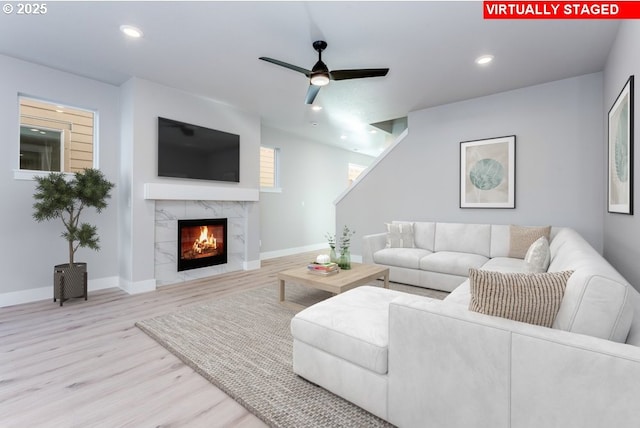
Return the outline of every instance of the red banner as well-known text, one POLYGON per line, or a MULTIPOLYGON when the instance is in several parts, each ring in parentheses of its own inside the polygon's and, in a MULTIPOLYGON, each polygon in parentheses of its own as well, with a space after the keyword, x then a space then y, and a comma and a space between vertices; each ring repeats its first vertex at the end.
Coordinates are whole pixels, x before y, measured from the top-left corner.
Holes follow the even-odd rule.
POLYGON ((640 19, 640 1, 580 1, 576 2, 566 1, 559 2, 541 1, 483 1, 483 11, 484 19, 617 19, 640 19))

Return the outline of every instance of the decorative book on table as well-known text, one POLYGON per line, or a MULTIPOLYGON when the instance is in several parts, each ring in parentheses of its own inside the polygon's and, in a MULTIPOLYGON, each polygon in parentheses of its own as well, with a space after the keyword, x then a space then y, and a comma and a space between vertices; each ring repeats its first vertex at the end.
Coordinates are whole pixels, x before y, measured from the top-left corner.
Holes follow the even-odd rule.
POLYGON ((329 275, 334 274, 339 272, 339 268, 337 263, 332 262, 326 263, 321 263, 313 262, 308 265, 308 269, 309 273, 320 275, 329 275))

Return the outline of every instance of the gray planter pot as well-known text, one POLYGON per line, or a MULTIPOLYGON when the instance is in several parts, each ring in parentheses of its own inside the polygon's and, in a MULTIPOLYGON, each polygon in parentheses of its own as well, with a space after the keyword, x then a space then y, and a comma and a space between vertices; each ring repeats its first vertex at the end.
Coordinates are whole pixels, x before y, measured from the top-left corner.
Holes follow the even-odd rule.
POLYGON ((59 299, 61 307, 64 301, 70 298, 83 297, 87 301, 87 263, 74 263, 72 267, 67 263, 54 266, 54 302, 59 299))

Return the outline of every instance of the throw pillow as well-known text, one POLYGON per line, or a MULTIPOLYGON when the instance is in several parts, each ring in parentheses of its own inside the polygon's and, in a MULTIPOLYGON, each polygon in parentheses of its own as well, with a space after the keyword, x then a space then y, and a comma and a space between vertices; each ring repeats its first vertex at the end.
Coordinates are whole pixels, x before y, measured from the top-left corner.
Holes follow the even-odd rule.
POLYGON ((471 297, 469 310, 480 313, 547 327, 551 327, 559 310, 567 282, 573 271, 552 272, 527 274, 523 273, 505 273, 474 269, 469 270, 471 297))
POLYGON ((414 248, 414 238, 413 223, 386 223, 387 232, 386 248, 414 248))
POLYGON ((535 273, 546 272, 550 262, 550 250, 548 241, 546 237, 542 236, 535 241, 529 248, 524 258, 525 264, 525 268, 527 272, 535 273))
POLYGON ((545 236, 549 242, 550 236, 551 226, 541 227, 527 227, 511 225, 510 228, 510 242, 509 257, 523 259, 525 256, 529 248, 536 240, 542 236, 545 236))

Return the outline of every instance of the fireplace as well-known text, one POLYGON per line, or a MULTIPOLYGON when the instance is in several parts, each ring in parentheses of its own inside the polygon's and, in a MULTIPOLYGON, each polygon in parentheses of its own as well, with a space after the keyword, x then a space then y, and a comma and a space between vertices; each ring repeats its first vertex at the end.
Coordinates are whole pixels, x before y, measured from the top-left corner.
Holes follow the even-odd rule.
POLYGON ((227 218, 222 219, 214 219, 178 220, 178 265, 177 270, 182 271, 227 263, 227 218))

